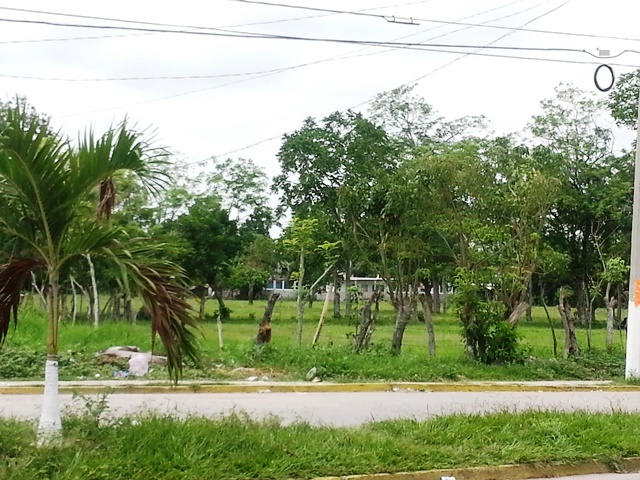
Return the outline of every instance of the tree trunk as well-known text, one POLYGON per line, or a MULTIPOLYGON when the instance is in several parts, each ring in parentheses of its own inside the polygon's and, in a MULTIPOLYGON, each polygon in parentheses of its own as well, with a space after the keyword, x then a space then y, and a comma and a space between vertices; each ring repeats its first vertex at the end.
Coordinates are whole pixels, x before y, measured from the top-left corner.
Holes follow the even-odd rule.
POLYGON ((433 298, 432 312, 437 314, 441 313, 441 307, 440 286, 440 282, 437 276, 433 276, 431 283, 433 287, 433 291, 432 300, 433 298))
POLYGON ((222 320, 228 320, 230 317, 229 309, 226 306, 222 297, 220 290, 216 284, 215 286, 214 295, 218 303, 219 311, 219 315, 222 320))
POLYGON ((441 279, 442 285, 442 297, 441 301, 442 307, 442 313, 445 314, 447 313, 448 305, 448 298, 447 283, 445 278, 441 279))
POLYGON ((202 288, 201 293, 199 297, 199 305, 198 318, 200 321, 204 321, 205 317, 205 306, 207 298, 206 296, 207 294, 206 288, 202 288))
POLYGON ((365 336, 363 348, 366 350, 368 350, 370 346, 372 336, 376 328, 379 311, 379 302, 383 292, 377 290, 375 300, 375 307, 371 318, 371 322, 369 326, 367 334, 365 336))
POLYGON ((250 283, 249 285, 248 296, 248 303, 249 305, 253 305, 254 301, 254 293, 255 287, 253 283, 250 283))
POLYGON ((340 288, 339 275, 336 269, 334 276, 334 287, 333 310, 333 318, 341 318, 340 294, 340 288))
POLYGON ((372 306, 375 302, 377 308, 377 303, 381 292, 374 291, 369 299, 362 309, 359 330, 356 336, 354 344, 354 352, 358 353, 362 350, 368 348, 368 344, 370 340, 375 323, 376 316, 372 316, 372 306))
POLYGON ((622 294, 622 287, 619 283, 616 288, 617 309, 616 310, 616 321, 617 325, 620 325, 622 321, 622 311, 624 303, 624 300, 622 294))
POLYGON ((330 288, 326 291, 324 304, 323 307, 317 328, 312 341, 312 347, 316 344, 318 340, 323 327, 328 308, 330 301, 331 291, 331 287, 327 287, 330 288))
POLYGON ((557 356, 557 338, 554 327, 553 322, 550 316, 546 302, 544 286, 541 281, 540 286, 540 292, 542 304, 549 324, 552 335, 553 345, 553 353, 555 359, 557 356))
POLYGON ((577 305, 578 323, 582 325, 586 325, 588 321, 589 315, 589 294, 586 282, 583 278, 580 284, 578 291, 577 300, 577 305))
POLYGON ((612 349, 613 337, 613 333, 615 310, 617 303, 617 299, 613 297, 610 297, 611 284, 607 283, 604 300, 607 312, 606 331, 606 348, 609 353, 612 349))
POLYGON ((558 310, 562 318, 565 334, 565 341, 564 354, 565 358, 572 356, 577 356, 580 354, 575 333, 575 322, 570 305, 561 290, 560 292, 559 299, 558 310))
POLYGON ((517 325, 522 315, 528 310, 529 306, 528 302, 521 302, 516 306, 510 314, 507 320, 511 325, 517 325))
POLYGON ((132 304, 132 300, 130 295, 128 291, 125 294, 124 301, 124 305, 123 307, 125 320, 130 322, 134 324, 136 323, 136 319, 133 313, 132 304))
POLYGON ((94 327, 97 328, 99 324, 99 316, 100 312, 99 307, 99 299, 98 294, 97 283, 95 273, 94 265, 89 254, 84 255, 87 260, 89 267, 93 293, 93 306, 92 310, 94 318, 94 327))
MULTIPOLYGON (((436 356, 436 347, 434 327, 432 315, 430 306, 426 295, 420 295, 419 297, 421 304, 425 320, 425 323, 428 335, 428 351, 430 356, 436 356)), ((433 288, 438 288, 436 283, 434 283, 435 287, 433 288)))
POLYGON ((270 324, 274 308, 277 301, 281 294, 276 293, 272 293, 269 298, 262 320, 259 326, 259 330, 256 339, 255 344, 259 346, 266 343, 270 343, 272 334, 272 329, 270 324))
POLYGON ((222 329, 221 314, 218 314, 217 319, 217 327, 219 343, 219 349, 222 350, 224 346, 223 339, 222 329))
POLYGON ((38 294, 40 300, 41 306, 43 309, 47 309, 47 301, 44 294, 42 289, 38 287, 36 278, 34 273, 32 271, 31 275, 32 281, 32 285, 34 289, 38 294))
POLYGON ((533 281, 530 277, 528 284, 527 293, 527 300, 528 306, 526 312, 526 322, 531 323, 532 323, 532 316, 533 294, 533 281))
POLYGON ((114 309, 113 314, 114 318, 122 318, 121 310, 122 308, 122 301, 123 297, 121 293, 119 292, 115 292, 114 305, 114 309))
POLYGON ((351 314, 352 307, 351 302, 351 297, 349 289, 351 285, 351 273, 352 265, 350 259, 347 263, 347 267, 346 269, 344 282, 345 290, 345 300, 344 298, 345 306, 345 313, 347 317, 351 314))
POLYGON ((297 302, 298 317, 297 334, 297 341, 299 347, 302 343, 303 323, 304 312, 303 293, 303 282, 304 278, 305 268, 304 264, 305 260, 304 250, 302 250, 300 256, 300 267, 298 283, 297 302))
POLYGON ((48 275, 50 283, 47 294, 48 320, 47 347, 47 357, 45 371, 45 385, 41 415, 37 431, 37 445, 46 445, 51 443, 59 437, 62 431, 58 385, 58 337, 59 315, 59 281, 58 272, 49 270, 48 275))
POLYGON ((596 299, 595 295, 589 299, 587 314, 587 346, 589 353, 592 349, 592 329, 593 319, 595 318, 595 314, 594 303, 596 299))
POLYGON ((395 327, 392 339, 392 352, 399 355, 402 346, 404 333, 410 317, 411 311, 411 302, 403 297, 398 299, 398 305, 396 309, 397 314, 395 327))
POLYGON ((72 303, 72 323, 74 326, 76 322, 77 310, 77 295, 75 287, 75 282, 74 278, 70 275, 70 283, 71 285, 73 298, 72 303))

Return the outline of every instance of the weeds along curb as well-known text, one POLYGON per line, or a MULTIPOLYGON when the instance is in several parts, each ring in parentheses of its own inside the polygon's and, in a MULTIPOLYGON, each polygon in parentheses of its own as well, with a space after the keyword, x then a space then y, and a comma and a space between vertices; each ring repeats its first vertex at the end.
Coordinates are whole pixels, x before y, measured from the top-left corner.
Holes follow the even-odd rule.
POLYGON ((640 458, 631 458, 608 463, 593 461, 582 462, 571 465, 512 465, 492 467, 482 467, 434 470, 391 474, 352 475, 348 476, 321 477, 313 480, 440 480, 444 477, 453 477, 457 480, 522 480, 538 478, 554 478, 566 476, 614 473, 631 473, 640 472, 640 458))
MULTIPOLYGON (((419 382, 375 383, 288 383, 268 382, 237 384, 231 383, 193 383, 173 385, 165 384, 128 384, 124 380, 120 383, 90 384, 77 383, 61 384, 59 388, 60 393, 98 393, 108 390, 114 393, 253 393, 273 393, 354 392, 411 391, 422 392, 550 392, 593 391, 624 392, 640 391, 640 385, 598 384, 565 384, 547 385, 520 383, 424 383, 419 382)), ((43 385, 30 383, 23 386, 14 384, 7 386, 0 385, 0 394, 39 394, 43 392, 43 385)))

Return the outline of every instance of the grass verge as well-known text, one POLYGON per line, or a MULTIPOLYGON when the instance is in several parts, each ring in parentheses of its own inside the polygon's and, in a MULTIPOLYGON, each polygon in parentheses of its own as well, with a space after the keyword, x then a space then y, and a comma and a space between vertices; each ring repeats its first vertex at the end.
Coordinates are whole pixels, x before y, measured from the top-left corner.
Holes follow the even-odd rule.
POLYGON ((72 417, 64 420, 65 438, 61 445, 44 448, 34 447, 33 425, 12 420, 0 420, 0 478, 11 480, 33 480, 44 479, 73 480, 90 478, 94 480, 201 479, 279 479, 496 465, 570 463, 592 459, 608 462, 640 455, 640 415, 614 412, 606 414, 539 412, 515 413, 506 412, 482 416, 457 415, 424 421, 400 420, 373 423, 356 428, 313 427, 306 424, 282 425, 276 420, 254 421, 240 414, 216 420, 197 418, 182 420, 169 417, 152 417, 128 418, 97 424, 92 417, 72 417))

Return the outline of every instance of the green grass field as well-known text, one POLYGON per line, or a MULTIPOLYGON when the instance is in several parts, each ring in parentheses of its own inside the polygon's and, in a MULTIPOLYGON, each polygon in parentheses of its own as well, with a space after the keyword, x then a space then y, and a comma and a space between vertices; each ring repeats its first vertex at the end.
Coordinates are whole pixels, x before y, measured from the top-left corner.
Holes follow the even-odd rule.
MULTIPOLYGON (((625 333, 616 330, 613 353, 605 353, 605 335, 603 322, 598 320, 592 329, 592 352, 587 351, 586 330, 579 327, 578 339, 583 355, 577 360, 562 360, 564 336, 557 310, 549 309, 557 330, 559 359, 553 357, 551 332, 542 308, 535 308, 531 324, 522 320, 518 329, 526 360, 522 364, 489 366, 467 359, 462 344, 460 323, 453 312, 435 316, 437 357, 429 357, 427 353, 427 335, 424 323, 413 321, 407 327, 401 356, 390 355, 390 343, 394 321, 392 306, 383 302, 378 324, 370 351, 356 355, 351 352, 352 337, 355 332, 355 320, 328 318, 317 346, 312 349, 311 342, 322 306, 319 301, 305 311, 303 347, 296 346, 296 309, 293 301, 279 301, 272 319, 273 339, 268 348, 256 349, 253 344, 266 301, 256 301, 254 306, 242 301, 228 301, 233 317, 223 324, 224 349, 219 347, 216 323, 209 321, 201 325, 202 334, 200 341, 202 356, 201 369, 188 365, 185 371, 185 378, 242 379, 252 376, 266 376, 272 379, 303 379, 310 368, 316 367, 319 376, 326 380, 354 381, 367 380, 396 380, 419 381, 465 380, 619 379, 623 378, 625 333)), ((61 379, 111 377, 114 370, 126 369, 126 363, 119 365, 99 365, 93 357, 96 352, 114 345, 135 345, 146 351, 151 347, 150 324, 141 320, 135 325, 119 321, 103 321, 97 329, 85 320, 74 325, 66 319, 60 327, 61 379)), ((46 329, 44 315, 37 305, 28 304, 22 308, 20 321, 16 330, 11 332, 0 354, 0 379, 40 379, 43 374, 46 329)), ((164 369, 155 367, 148 377, 154 379, 168 378, 164 369)), ((207 313, 212 314, 216 305, 212 300, 207 305, 207 313)))
POLYGON ((275 420, 253 421, 238 415, 216 420, 192 418, 183 421, 168 417, 134 417, 98 424, 88 416, 68 417, 63 421, 64 439, 60 445, 36 448, 33 424, 11 420, 0 420, 0 478, 15 480, 76 480, 81 479, 104 480, 278 479, 404 471, 494 465, 572 463, 592 459, 612 463, 624 457, 640 456, 640 415, 615 412, 609 414, 537 412, 520 413, 504 412, 482 416, 462 415, 435 418, 427 421, 399 420, 374 423, 355 428, 313 427, 303 423, 283 427, 275 420))

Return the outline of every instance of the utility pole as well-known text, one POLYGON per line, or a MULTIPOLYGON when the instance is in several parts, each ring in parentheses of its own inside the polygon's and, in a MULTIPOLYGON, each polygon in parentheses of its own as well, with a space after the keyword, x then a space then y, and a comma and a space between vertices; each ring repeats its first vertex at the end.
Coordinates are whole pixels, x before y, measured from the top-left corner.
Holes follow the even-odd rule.
POLYGON ((632 227, 630 271, 628 316, 627 325, 627 339, 625 375, 627 379, 640 378, 640 93, 638 103, 638 122, 636 127, 637 131, 635 164, 632 227))

